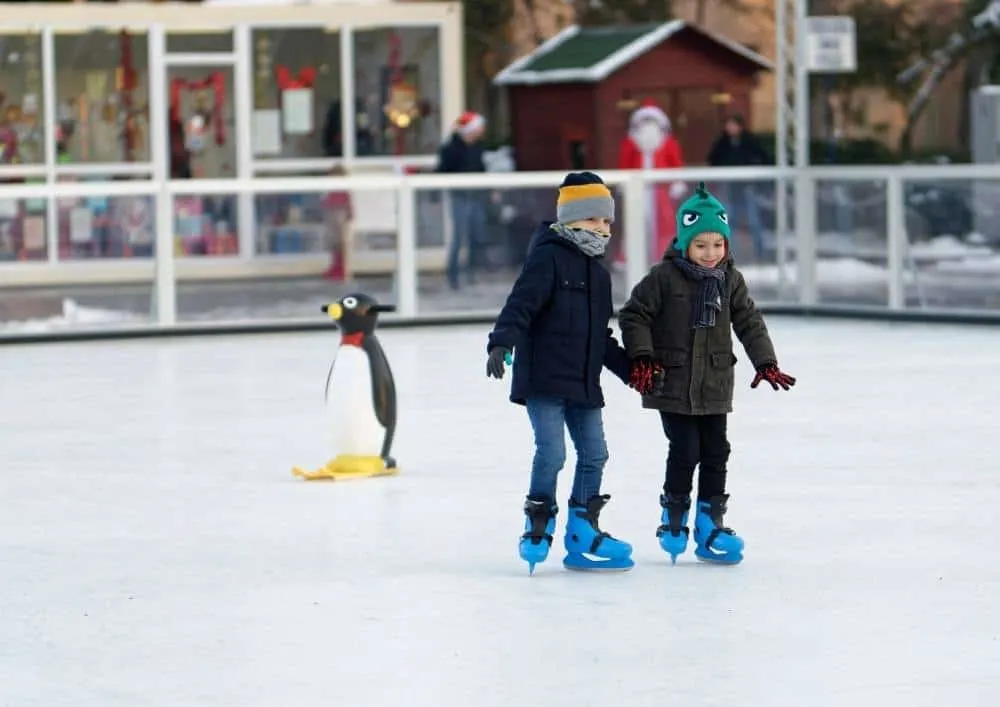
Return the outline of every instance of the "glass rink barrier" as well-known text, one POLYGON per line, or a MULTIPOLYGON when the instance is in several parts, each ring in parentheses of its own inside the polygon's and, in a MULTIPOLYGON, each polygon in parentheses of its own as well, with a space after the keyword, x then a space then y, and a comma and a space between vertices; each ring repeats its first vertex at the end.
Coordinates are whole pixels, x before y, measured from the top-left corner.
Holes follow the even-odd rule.
MULTIPOLYGON (((350 291, 364 291, 397 307, 384 318, 410 321, 493 317, 502 305, 525 260, 532 235, 540 222, 554 218, 561 172, 447 174, 370 172, 343 176, 273 176, 243 179, 167 180, 136 175, 86 181, 65 179, 53 184, 0 183, 0 337, 68 330, 316 323, 320 305, 350 291)), ((1000 166, 906 166, 884 167, 818 167, 780 173, 774 168, 689 168, 665 171, 601 171, 615 196, 617 216, 605 262, 612 274, 614 303, 619 306, 672 239, 677 209, 701 181, 731 210, 731 250, 759 304, 784 310, 985 316, 1000 314, 1000 228, 994 215, 1000 196, 1000 166), (776 196, 783 184, 788 191, 786 219, 778 219, 776 196)))

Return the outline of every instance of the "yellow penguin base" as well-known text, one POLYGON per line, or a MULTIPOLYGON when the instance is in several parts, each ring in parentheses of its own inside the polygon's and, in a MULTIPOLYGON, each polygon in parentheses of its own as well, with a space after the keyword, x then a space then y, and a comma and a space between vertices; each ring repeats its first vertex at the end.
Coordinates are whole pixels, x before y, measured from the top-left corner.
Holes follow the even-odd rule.
POLYGON ((394 475, 399 471, 397 466, 387 467, 384 460, 377 456, 361 456, 339 455, 317 471, 309 471, 295 466, 292 470, 293 476, 307 480, 345 480, 394 475))

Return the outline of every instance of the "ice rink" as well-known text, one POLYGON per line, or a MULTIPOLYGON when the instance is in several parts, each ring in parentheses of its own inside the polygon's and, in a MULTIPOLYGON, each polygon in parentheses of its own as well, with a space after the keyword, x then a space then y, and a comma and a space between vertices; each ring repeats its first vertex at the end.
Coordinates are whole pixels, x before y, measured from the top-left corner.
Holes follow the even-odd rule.
MULTIPOLYGON (((606 372, 606 427, 611 453, 604 488, 613 498, 602 519, 605 529, 635 545, 636 568, 627 574, 572 574, 561 567, 563 511, 551 559, 530 578, 516 551, 533 445, 525 412, 507 402, 509 378, 500 383, 484 377, 486 326, 451 329, 386 329, 379 332, 396 376, 401 409, 396 452, 400 476, 343 483, 308 483, 291 478, 292 465, 319 466, 330 456, 323 426, 323 385, 338 333, 0 347, 0 704, 4 707, 652 707, 724 705, 728 707, 993 707, 1000 702, 1000 491, 996 444, 1000 430, 1000 329, 828 322, 772 318, 770 324, 783 368, 800 379, 792 393, 748 389, 753 370, 740 350, 736 412, 731 419, 730 523, 747 541, 746 561, 732 568, 696 564, 690 551, 672 568, 655 541, 665 446, 656 414, 641 410, 637 396, 606 372)), ((560 484, 563 510, 572 475, 567 468, 560 484)))

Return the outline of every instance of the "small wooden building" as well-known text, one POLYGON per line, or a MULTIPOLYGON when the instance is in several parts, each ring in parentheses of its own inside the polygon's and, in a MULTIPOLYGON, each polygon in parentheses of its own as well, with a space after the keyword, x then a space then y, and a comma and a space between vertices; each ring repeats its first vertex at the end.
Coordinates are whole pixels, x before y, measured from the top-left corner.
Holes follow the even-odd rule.
POLYGON ((645 100, 651 100, 668 114, 688 165, 702 164, 728 113, 742 113, 751 128, 750 97, 760 71, 774 69, 771 62, 744 46, 680 20, 660 24, 599 27, 570 26, 500 72, 493 81, 509 90, 512 139, 518 170, 615 169, 621 140, 626 136, 629 114, 645 100))

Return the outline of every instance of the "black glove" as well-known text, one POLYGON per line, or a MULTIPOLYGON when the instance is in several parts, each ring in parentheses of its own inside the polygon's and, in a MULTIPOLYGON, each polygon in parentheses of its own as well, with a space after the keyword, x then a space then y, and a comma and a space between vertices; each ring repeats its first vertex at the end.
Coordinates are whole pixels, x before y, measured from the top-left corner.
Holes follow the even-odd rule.
POLYGON ((489 354, 487 364, 487 376, 499 379, 503 378, 505 371, 505 364, 511 361, 511 351, 498 345, 489 350, 489 354))

